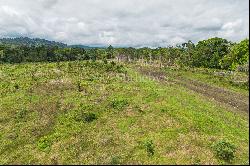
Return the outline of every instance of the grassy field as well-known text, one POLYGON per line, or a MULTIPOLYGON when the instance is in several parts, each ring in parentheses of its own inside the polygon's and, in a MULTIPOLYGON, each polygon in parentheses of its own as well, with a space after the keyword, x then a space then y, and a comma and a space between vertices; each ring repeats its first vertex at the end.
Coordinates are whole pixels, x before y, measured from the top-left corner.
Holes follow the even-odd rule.
POLYGON ((248 86, 239 86, 234 84, 227 78, 222 78, 218 82, 217 77, 198 71, 185 71, 165 69, 158 69, 169 78, 170 82, 152 79, 132 65, 117 65, 112 63, 94 62, 76 62, 42 63, 19 64, 15 65, 5 64, 0 64, 0 164, 249 164, 249 125, 248 112, 232 108, 226 102, 222 104, 218 101, 211 100, 205 95, 189 88, 183 84, 171 81, 178 77, 183 82, 187 79, 191 79, 205 83, 237 93, 248 98, 248 86), (222 142, 226 142, 235 147, 234 158, 228 160, 219 156, 218 145, 222 142))

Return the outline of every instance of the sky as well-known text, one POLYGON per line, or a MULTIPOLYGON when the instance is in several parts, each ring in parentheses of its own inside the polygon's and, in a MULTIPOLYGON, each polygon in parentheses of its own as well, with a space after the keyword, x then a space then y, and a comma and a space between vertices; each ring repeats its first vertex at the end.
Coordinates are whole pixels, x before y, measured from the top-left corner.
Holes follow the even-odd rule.
POLYGON ((190 40, 195 43, 199 41, 213 37, 221 37, 236 42, 249 37, 249 0, 0 0, 0 38, 7 37, 21 37, 41 38, 63 42, 69 44, 80 44, 92 46, 105 46, 107 45, 141 47, 145 46, 154 47, 161 47, 179 44, 190 40))

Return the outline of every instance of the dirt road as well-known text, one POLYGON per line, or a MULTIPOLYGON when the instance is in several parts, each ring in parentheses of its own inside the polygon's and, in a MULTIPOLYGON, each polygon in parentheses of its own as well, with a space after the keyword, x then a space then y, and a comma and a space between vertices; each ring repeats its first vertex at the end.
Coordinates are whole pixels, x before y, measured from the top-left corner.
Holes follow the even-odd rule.
POLYGON ((219 87, 212 86, 205 83, 194 80, 189 79, 178 76, 174 78, 171 78, 171 80, 166 79, 166 74, 165 72, 158 69, 152 70, 152 67, 150 70, 145 68, 138 68, 137 69, 140 73, 148 76, 153 77, 159 81, 164 82, 172 82, 172 83, 180 85, 195 92, 207 97, 220 103, 225 104, 234 108, 237 110, 247 112, 249 115, 249 97, 236 92, 230 91, 223 88, 219 87))

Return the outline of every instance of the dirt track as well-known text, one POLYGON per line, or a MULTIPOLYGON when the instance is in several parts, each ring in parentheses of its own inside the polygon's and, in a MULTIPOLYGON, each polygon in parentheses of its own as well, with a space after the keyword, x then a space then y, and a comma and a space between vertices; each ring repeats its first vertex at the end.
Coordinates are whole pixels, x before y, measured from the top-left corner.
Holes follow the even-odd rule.
POLYGON ((224 89, 220 87, 217 87, 206 84, 205 83, 194 80, 187 79, 180 76, 170 80, 166 80, 166 74, 162 71, 155 69, 157 70, 149 71, 148 69, 142 68, 138 68, 138 71, 143 74, 148 76, 153 77, 162 82, 171 82, 175 84, 178 84, 186 88, 196 92, 205 96, 220 103, 225 104, 234 108, 238 110, 246 112, 249 114, 249 97, 241 94, 224 89))

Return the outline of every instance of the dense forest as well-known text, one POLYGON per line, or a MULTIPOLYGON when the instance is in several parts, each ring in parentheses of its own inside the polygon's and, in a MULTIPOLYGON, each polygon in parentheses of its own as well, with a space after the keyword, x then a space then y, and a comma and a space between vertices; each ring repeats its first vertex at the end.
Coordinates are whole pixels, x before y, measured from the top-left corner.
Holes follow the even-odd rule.
POLYGON ((196 44, 190 41, 179 45, 162 48, 150 48, 146 47, 142 48, 115 48, 110 45, 108 48, 94 48, 90 49, 77 46, 67 46, 66 44, 49 41, 42 39, 16 38, 12 39, 0 39, 0 62, 5 63, 38 62, 72 61, 79 60, 114 60, 131 62, 132 61, 140 61, 144 63, 149 63, 156 62, 161 66, 183 66, 200 67, 233 70, 239 69, 244 70, 248 70, 249 54, 249 39, 245 39, 238 43, 234 43, 225 39, 216 37, 201 41, 196 44))

